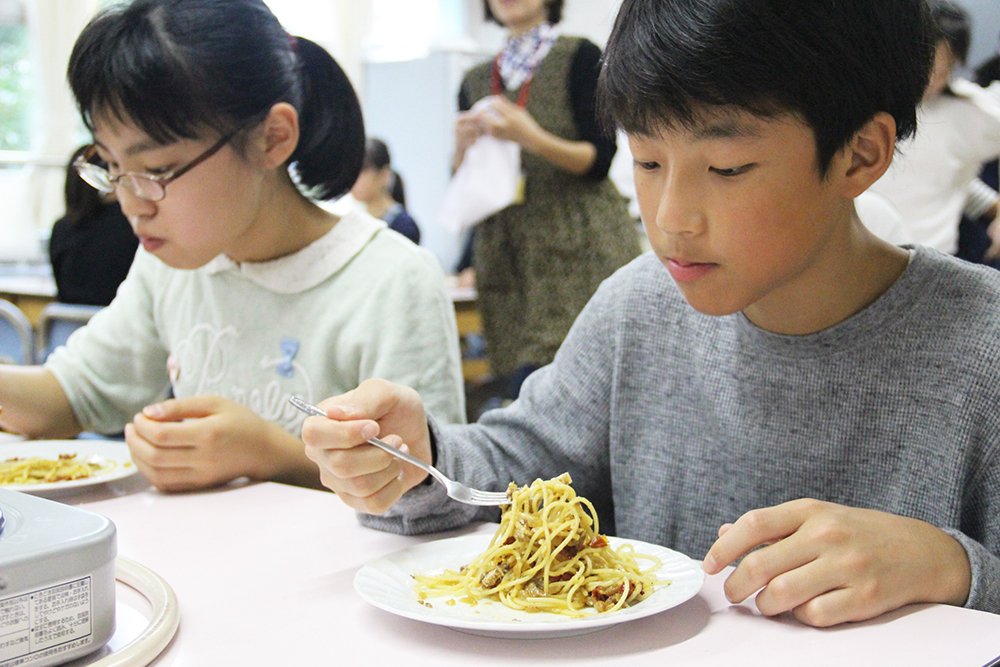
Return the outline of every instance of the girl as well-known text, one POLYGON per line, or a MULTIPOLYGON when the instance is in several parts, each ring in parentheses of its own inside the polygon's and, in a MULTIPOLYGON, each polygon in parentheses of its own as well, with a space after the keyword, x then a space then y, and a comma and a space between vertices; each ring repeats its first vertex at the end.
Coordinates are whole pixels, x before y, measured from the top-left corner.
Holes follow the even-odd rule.
POLYGON ((137 467, 159 488, 173 490, 214 486, 243 476, 312 485, 321 483, 298 438, 301 420, 286 399, 293 394, 315 399, 350 388, 366 377, 389 377, 429 392, 450 420, 463 420, 461 371, 453 312, 437 260, 362 212, 336 218, 301 193, 303 189, 323 200, 346 192, 359 174, 364 143, 361 109, 344 72, 319 45, 289 36, 261 0, 137 0, 100 13, 82 32, 71 55, 68 78, 95 145, 76 163, 82 177, 102 191, 115 191, 142 247, 114 302, 39 368, 0 368, 2 427, 36 437, 66 437, 84 429, 108 433, 123 429, 137 467))
POLYGON ((405 193, 401 177, 391 167, 391 159, 387 145, 381 139, 369 138, 366 142, 364 158, 361 173, 351 190, 352 197, 363 204, 370 214, 386 222, 390 228, 402 234, 418 245, 420 241, 420 229, 405 208, 405 193))

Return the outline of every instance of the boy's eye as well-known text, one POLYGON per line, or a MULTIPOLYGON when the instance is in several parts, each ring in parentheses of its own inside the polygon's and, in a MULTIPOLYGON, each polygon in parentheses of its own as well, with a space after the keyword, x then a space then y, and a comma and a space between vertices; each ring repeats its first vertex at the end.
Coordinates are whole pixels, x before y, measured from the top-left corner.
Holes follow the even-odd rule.
POLYGON ((656 169, 660 165, 656 162, 645 162, 636 160, 634 163, 635 167, 645 171, 651 171, 656 169))
POLYGON ((724 177, 732 177, 740 175, 752 169, 755 165, 753 163, 731 168, 722 168, 710 167, 710 171, 724 177))

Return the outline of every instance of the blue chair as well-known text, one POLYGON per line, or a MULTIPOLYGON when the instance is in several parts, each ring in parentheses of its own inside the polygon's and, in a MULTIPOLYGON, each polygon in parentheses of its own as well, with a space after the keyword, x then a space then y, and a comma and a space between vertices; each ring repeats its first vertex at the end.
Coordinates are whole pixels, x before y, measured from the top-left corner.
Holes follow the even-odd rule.
POLYGON ((101 310, 102 306, 67 304, 55 302, 46 305, 40 313, 38 327, 38 344, 37 357, 38 363, 44 362, 51 353, 58 347, 65 344, 71 333, 86 324, 92 316, 101 310))
POLYGON ((34 363, 34 331, 30 322, 23 312, 11 302, 0 299, 0 363, 24 365, 30 365, 34 363))

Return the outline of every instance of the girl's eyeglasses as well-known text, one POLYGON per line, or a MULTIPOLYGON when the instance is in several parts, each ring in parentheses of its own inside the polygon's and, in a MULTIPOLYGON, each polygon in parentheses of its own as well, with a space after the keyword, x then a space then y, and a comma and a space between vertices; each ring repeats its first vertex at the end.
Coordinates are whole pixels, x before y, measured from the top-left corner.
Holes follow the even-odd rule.
POLYGON ((119 184, 124 185, 132 194, 141 199, 151 201, 161 201, 166 195, 166 186, 215 154, 239 132, 238 129, 223 136, 214 144, 190 162, 166 174, 157 175, 144 173, 126 172, 112 176, 107 169, 91 161, 96 154, 96 144, 92 146, 73 162, 73 166, 85 182, 104 194, 111 194, 119 184))

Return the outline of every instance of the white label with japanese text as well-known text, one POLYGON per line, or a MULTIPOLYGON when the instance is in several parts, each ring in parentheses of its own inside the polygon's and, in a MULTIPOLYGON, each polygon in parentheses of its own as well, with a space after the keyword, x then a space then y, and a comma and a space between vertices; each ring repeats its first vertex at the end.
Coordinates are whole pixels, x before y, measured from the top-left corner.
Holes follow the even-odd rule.
POLYGON ((92 642, 92 607, 91 576, 7 598, 0 599, 0 667, 17 667, 34 663, 68 651, 74 651, 92 642))

